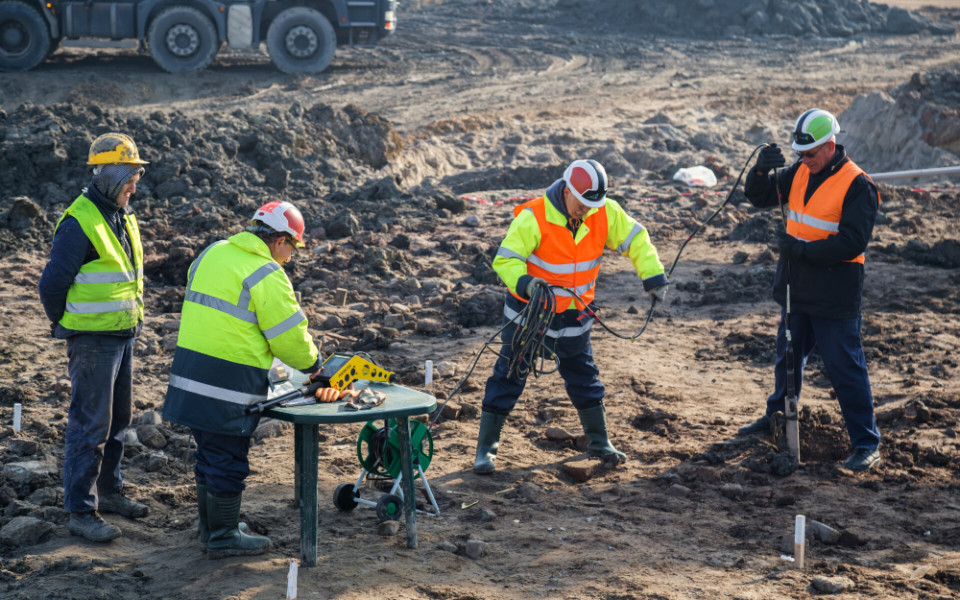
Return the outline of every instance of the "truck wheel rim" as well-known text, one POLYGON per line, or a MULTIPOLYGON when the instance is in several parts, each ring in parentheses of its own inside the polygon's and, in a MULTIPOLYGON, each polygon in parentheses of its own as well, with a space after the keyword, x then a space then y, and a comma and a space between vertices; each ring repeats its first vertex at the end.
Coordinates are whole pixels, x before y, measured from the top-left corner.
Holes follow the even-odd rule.
POLYGON ((200 45, 199 35, 196 29, 186 24, 181 24, 173 26, 169 29, 166 37, 167 48, 175 55, 181 57, 186 57, 195 53, 200 45))
POLYGON ((304 26, 297 26, 290 29, 285 38, 285 45, 289 53, 298 58, 305 58, 310 56, 315 53, 318 47, 318 39, 316 34, 311 28, 304 26))
POLYGON ((15 21, 8 21, 0 25, 0 50, 8 54, 14 54, 22 52, 29 45, 29 36, 23 25, 15 21))

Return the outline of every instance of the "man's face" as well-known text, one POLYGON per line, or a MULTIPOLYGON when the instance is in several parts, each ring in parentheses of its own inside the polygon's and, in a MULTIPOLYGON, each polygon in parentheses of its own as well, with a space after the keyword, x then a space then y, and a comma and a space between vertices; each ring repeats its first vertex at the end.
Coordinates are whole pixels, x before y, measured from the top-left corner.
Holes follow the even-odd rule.
POLYGON ((568 188, 564 188, 564 200, 567 211, 570 216, 577 219, 582 219, 589 211, 591 207, 588 207, 578 200, 568 188))
POLYGON ((282 265, 292 260, 293 255, 297 249, 296 244, 289 236, 284 236, 268 246, 272 256, 278 263, 282 265))
POLYGON ((131 197, 136 191, 136 187, 141 177, 140 173, 137 173, 127 180, 127 181, 122 187, 115 202, 119 206, 122 208, 128 205, 131 197))
POLYGON ((836 144, 832 140, 815 148, 805 151, 799 153, 801 160, 808 168, 812 174, 817 174, 827 166, 834 156, 836 144))

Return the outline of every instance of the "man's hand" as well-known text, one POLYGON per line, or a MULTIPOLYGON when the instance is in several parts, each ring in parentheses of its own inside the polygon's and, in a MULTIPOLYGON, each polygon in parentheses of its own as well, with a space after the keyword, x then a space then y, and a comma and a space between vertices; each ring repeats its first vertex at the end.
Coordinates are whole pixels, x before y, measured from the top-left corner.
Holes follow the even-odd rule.
POLYGON ((790 235, 785 232, 778 232, 778 244, 779 250, 782 256, 788 259, 795 260, 803 260, 805 257, 805 243, 790 235))
POLYGON ((50 331, 51 337, 56 338, 56 332, 58 324, 57 322, 51 322, 50 325, 50 331))
POLYGON ((533 277, 528 283, 524 292, 527 299, 531 299, 536 287, 540 285, 544 286, 548 286, 548 283, 544 279, 537 277, 533 277))
POLYGON ((648 292, 652 298, 659 302, 664 302, 666 294, 668 290, 669 285, 665 284, 658 287, 654 288, 648 292))
POLYGON ((771 144, 761 149, 756 164, 757 171, 763 172, 767 172, 772 169, 780 168, 785 166, 786 162, 781 150, 776 144, 771 144))

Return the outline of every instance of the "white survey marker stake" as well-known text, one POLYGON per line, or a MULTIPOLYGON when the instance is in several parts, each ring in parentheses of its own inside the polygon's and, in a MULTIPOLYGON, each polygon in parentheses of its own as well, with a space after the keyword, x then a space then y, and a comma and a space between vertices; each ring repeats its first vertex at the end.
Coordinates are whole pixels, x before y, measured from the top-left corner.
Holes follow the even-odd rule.
POLYGON ((14 431, 18 433, 21 431, 22 409, 22 403, 15 403, 13 409, 13 425, 14 431))
POLYGON ((804 566, 805 540, 805 515, 796 515, 795 526, 794 553, 797 568, 802 570, 804 566))
POLYGON ((433 382, 433 360, 426 360, 425 365, 425 376, 424 385, 429 388, 433 382))
POLYGON ((287 583, 286 600, 297 600, 297 590, 298 568, 299 564, 297 560, 291 560, 287 577, 287 583))

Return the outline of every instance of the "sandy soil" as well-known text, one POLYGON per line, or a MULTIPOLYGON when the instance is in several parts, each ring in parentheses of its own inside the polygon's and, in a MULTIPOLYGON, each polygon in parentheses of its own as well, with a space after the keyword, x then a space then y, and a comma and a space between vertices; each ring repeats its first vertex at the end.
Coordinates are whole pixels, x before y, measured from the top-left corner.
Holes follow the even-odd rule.
MULTIPOLYGON (((427 474, 440 503, 440 516, 420 518, 418 549, 406 549, 403 534, 380 536, 374 510, 337 511, 331 500, 336 485, 357 479, 357 426, 323 427, 321 439, 319 565, 299 574, 299 598, 455 600, 525 598, 686 600, 696 598, 810 598, 815 578, 847 578, 852 586, 838 598, 918 599, 960 598, 960 443, 957 438, 960 273, 956 256, 957 182, 937 182, 937 192, 883 186, 884 201, 867 266, 864 339, 884 442, 882 466, 856 477, 837 468, 849 451, 838 408, 817 360, 811 361, 803 397, 803 465, 786 477, 770 473, 777 454, 766 439, 731 443, 736 428, 758 417, 770 388, 777 307, 768 296, 775 260, 769 247, 776 218, 734 201, 681 255, 669 298, 634 344, 595 329, 594 347, 605 385, 612 442, 630 457, 624 468, 603 472, 580 453, 578 419, 556 374, 533 380, 506 425, 496 474, 482 478, 471 473, 482 388, 494 357, 487 351, 452 404, 462 411, 432 428, 435 452, 427 474), (780 549, 798 513, 841 531, 839 542, 809 541, 806 571, 793 570, 780 549), (482 557, 466 556, 467 539, 485 542, 482 557), (585 465, 585 482, 573 475, 585 465)), ((158 72, 147 56, 64 48, 33 73, 0 76, 0 106, 8 112, 21 103, 93 102, 123 115, 265 112, 294 102, 360 106, 391 121, 403 140, 403 152, 375 173, 410 191, 442 186, 469 198, 466 212, 441 219, 432 231, 401 222, 417 277, 499 290, 495 281, 478 281, 463 253, 491 256, 509 224, 515 197, 540 194, 570 159, 589 154, 607 163, 618 199, 647 226, 668 268, 688 234, 724 199, 724 193, 693 193, 669 180, 676 167, 710 163, 726 191, 757 143, 784 140, 796 114, 814 104, 841 113, 859 93, 890 89, 919 72, 958 65, 960 36, 859 36, 855 38, 686 40, 619 34, 592 36, 589 27, 560 28, 522 16, 510 21, 485 18, 484 3, 422 2, 406 11, 397 34, 374 50, 341 50, 329 71, 318 77, 288 77, 274 71, 265 56, 235 53, 222 56, 203 74, 174 77, 158 72), (676 149, 643 125, 667 122, 687 141, 676 149), (464 226, 465 216, 477 216, 480 227, 464 226)), ((124 470, 131 495, 149 504, 151 516, 135 521, 112 516, 125 535, 110 545, 89 544, 68 534, 63 516, 49 515, 57 530, 35 546, 1 548, 0 595, 4 598, 283 598, 289 562, 299 555, 298 510, 293 504, 293 430, 276 425, 253 448, 243 519, 275 543, 267 556, 207 561, 197 542, 192 478, 185 439, 164 449, 159 469, 134 451, 124 470)), ((0 460, 13 462, 12 440, 36 439, 46 459, 60 458, 69 394, 64 344, 50 339, 35 289, 49 248, 43 242, 31 250, 4 255, 0 268, 2 416, 0 460), (15 436, 9 426, 13 402, 25 403, 25 431, 15 436)), ((373 356, 404 369, 405 383, 416 387, 426 358, 438 364, 437 396, 452 392, 495 327, 476 325, 438 336, 407 329, 373 356)), ((149 321, 135 376, 137 417, 161 407, 172 353, 165 344, 177 324, 164 287, 155 281, 147 294, 149 321)), ((598 288, 606 324, 630 334, 642 325, 648 303, 626 260, 609 255, 598 288)), ((318 326, 328 315, 361 318, 371 310, 333 305, 331 289, 304 296, 311 322, 327 349, 352 343, 318 326)), ((892 2, 923 9, 934 18, 951 15, 957 2, 892 2)), ((295 286, 319 254, 316 240, 291 274, 295 286)), ((4 517, 35 510, 11 500, 4 517)), ((362 181, 331 183, 349 190, 362 181)))

